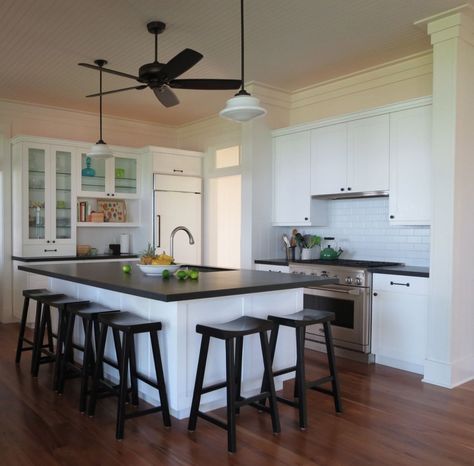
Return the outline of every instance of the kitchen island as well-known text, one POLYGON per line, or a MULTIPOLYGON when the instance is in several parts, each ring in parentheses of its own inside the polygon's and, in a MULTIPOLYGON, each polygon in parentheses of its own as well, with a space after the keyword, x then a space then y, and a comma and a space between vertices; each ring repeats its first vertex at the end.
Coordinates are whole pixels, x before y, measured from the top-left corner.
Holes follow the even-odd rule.
MULTIPOLYGON (((131 311, 142 317, 162 321, 163 329, 159 335, 171 414, 179 419, 189 416, 201 336, 195 333, 196 324, 209 324, 229 321, 244 315, 266 318, 268 314, 286 314, 298 311, 303 308, 303 287, 325 283, 333 283, 333 279, 328 278, 244 270, 201 272, 198 280, 179 281, 174 277, 167 279, 146 276, 135 266, 130 274, 122 272, 122 263, 85 263, 55 264, 38 266, 20 265, 20 270, 49 277, 49 289, 83 299, 93 301, 114 309, 131 311)), ((259 338, 255 335, 246 338, 244 345, 242 390, 244 396, 256 393, 260 387, 263 370, 259 338)), ((210 346, 205 378, 205 384, 220 382, 225 379, 225 357, 224 342, 212 339, 210 346)), ((295 349, 294 332, 287 327, 280 331, 274 366, 275 370, 295 363, 295 349)), ((138 371, 153 378, 153 363, 148 336, 140 335, 136 342, 138 371)), ((203 395, 201 409, 205 411, 225 405, 225 391, 221 390, 203 395)), ((151 403, 159 403, 158 394, 147 385, 139 384, 140 396, 151 403)), ((108 339, 106 354, 114 358, 112 339, 108 339)), ((294 374, 287 374, 276 379, 276 388, 280 388, 285 377, 290 379, 294 374)), ((83 337, 81 326, 76 324, 75 337, 78 341, 83 337)), ((112 380, 117 381, 116 371, 111 368, 105 372, 112 380)))

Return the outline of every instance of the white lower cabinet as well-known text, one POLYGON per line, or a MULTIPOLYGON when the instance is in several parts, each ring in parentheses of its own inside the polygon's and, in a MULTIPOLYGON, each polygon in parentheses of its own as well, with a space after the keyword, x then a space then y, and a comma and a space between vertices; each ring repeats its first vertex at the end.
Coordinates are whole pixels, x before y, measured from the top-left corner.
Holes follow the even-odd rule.
POLYGON ((428 302, 428 278, 398 275, 373 274, 372 324, 372 352, 375 356, 376 363, 417 373, 423 374, 426 345, 428 302))
POLYGON ((256 264, 255 266, 255 270, 260 271, 269 271, 274 272, 289 273, 289 266, 283 266, 271 264, 256 264))

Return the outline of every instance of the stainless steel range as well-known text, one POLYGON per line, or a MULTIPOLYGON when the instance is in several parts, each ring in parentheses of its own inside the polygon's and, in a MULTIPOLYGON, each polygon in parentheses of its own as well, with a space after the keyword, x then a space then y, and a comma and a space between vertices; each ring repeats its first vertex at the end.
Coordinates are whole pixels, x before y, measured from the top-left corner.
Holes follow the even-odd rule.
MULTIPOLYGON (((330 261, 318 260, 295 262, 290 262, 290 273, 334 277, 339 279, 339 284, 325 285, 305 288, 304 297, 304 308, 333 311, 337 317, 332 324, 334 343, 338 354, 360 360, 374 362, 371 353, 371 288, 372 280, 369 268, 385 266, 400 265, 399 263, 370 261, 348 260, 339 259, 330 261)), ((306 335, 306 346, 311 349, 324 350, 324 332, 321 324, 308 327, 306 335)))

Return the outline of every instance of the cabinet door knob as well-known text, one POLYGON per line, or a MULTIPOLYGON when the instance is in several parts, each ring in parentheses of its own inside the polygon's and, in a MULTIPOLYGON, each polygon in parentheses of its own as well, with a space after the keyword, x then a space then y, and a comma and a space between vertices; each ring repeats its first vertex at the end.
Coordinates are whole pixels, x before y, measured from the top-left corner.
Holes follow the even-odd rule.
POLYGON ((390 215, 390 219, 394 219, 396 217, 394 215, 390 215))
POLYGON ((374 291, 373 296, 377 297, 375 296, 378 296, 378 294, 379 293, 375 292, 374 291))
POLYGON ((305 217, 305 221, 309 220, 308 219, 308 217, 305 217))
POLYGON ((352 191, 350 190, 353 188, 349 187, 347 189, 348 191, 352 191))
POLYGON ((49 245, 50 241, 49 240, 46 241, 49 245))
POLYGON ((340 188, 340 191, 344 191, 345 189, 344 188, 340 188))
POLYGON ((111 195, 112 197, 116 195, 114 194, 113 192, 111 195))

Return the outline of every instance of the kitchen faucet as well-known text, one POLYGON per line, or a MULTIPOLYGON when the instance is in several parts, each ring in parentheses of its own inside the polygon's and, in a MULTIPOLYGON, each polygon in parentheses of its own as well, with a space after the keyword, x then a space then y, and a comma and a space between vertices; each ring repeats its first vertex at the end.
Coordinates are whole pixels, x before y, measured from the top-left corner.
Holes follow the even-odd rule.
POLYGON ((189 238, 189 244, 192 245, 195 243, 194 238, 189 229, 184 226, 178 226, 172 230, 170 237, 170 254, 173 258, 174 256, 174 237, 177 232, 181 230, 185 231, 187 234, 189 238))

